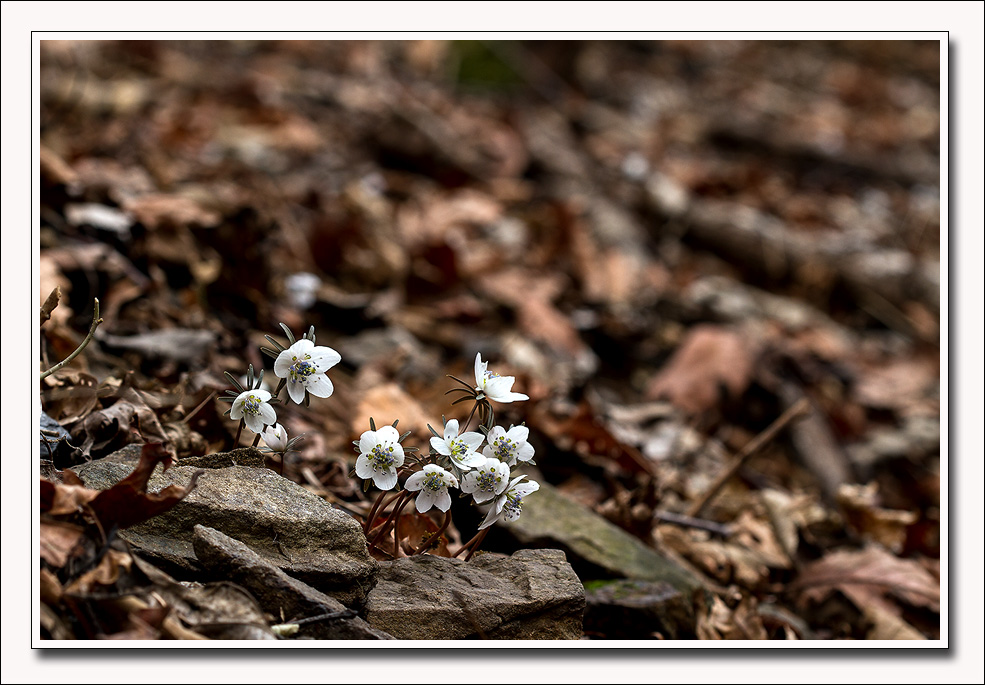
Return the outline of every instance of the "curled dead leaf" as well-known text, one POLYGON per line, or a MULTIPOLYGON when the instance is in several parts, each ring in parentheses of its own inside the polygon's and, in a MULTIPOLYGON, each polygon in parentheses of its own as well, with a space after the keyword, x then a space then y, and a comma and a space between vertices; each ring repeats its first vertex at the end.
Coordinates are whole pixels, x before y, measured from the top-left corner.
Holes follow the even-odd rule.
POLYGON ((914 511, 890 510, 878 506, 878 483, 874 481, 866 485, 845 483, 840 486, 837 495, 837 499, 844 512, 849 525, 862 535, 881 544, 893 552, 898 553, 902 551, 907 538, 908 528, 919 520, 919 514, 914 511))
POLYGON ((723 394, 734 400, 743 394, 750 383, 757 353, 754 345, 741 334, 731 329, 713 325, 702 325, 692 328, 685 339, 666 365, 652 380, 647 391, 648 399, 667 399, 684 411, 695 414, 711 409, 719 404, 723 394))
POLYGON ((899 558, 879 546, 873 545, 861 550, 841 550, 830 553, 805 567, 790 589, 800 594, 802 601, 821 601, 836 590, 845 595, 871 621, 870 637, 880 639, 919 639, 925 637, 903 619, 900 605, 895 600, 936 612, 940 611, 940 582, 917 560, 899 558))

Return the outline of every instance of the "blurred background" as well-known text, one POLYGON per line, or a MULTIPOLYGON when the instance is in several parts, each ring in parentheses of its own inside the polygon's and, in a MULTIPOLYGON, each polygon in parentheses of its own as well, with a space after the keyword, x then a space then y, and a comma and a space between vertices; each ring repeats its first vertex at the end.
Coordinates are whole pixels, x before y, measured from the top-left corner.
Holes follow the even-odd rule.
MULTIPOLYGON (((421 446, 442 416, 464 418, 444 395, 452 373, 469 381, 476 352, 532 399, 498 408, 498 423, 529 425, 541 482, 680 562, 726 596, 727 616, 741 615, 750 602, 796 606, 814 637, 885 638, 889 628, 912 637, 938 637, 939 607, 894 593, 861 599, 843 591, 808 594, 810 563, 858 567, 851 551, 880 549, 876 574, 891 569, 933 587, 939 574, 940 45, 936 42, 782 41, 423 41, 43 41, 41 45, 41 303, 57 285, 63 298, 42 330, 42 365, 67 357, 88 331, 96 296, 105 321, 82 357, 41 384, 42 407, 73 439, 42 459, 49 472, 140 442, 166 438, 185 456, 231 448, 236 426, 210 398, 230 386, 221 373, 273 366, 259 351, 266 333, 285 343, 279 322, 341 352, 332 398, 278 409, 289 434, 308 434, 284 475, 357 514, 367 499, 349 473, 355 458, 350 442, 375 421, 401 423, 421 446), (739 450, 791 406, 806 401, 810 411, 748 461, 700 516, 729 529, 727 539, 665 520, 689 512, 739 450)), ((762 636, 781 637, 792 621, 758 613, 762 636)), ((728 635, 729 625, 705 622, 698 636, 728 635)), ((487 546, 505 551, 518 543, 502 533, 487 546)))

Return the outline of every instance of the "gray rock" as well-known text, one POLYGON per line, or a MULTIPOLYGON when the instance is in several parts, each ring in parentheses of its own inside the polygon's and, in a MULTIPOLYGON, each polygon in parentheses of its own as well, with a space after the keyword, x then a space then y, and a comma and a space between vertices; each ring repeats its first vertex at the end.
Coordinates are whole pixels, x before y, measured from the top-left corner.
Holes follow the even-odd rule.
POLYGON ((266 461, 265 454, 255 447, 244 447, 225 452, 214 453, 201 456, 194 456, 178 459, 176 465, 181 466, 216 469, 234 466, 246 466, 258 468, 264 468, 266 461))
MULTIPOLYGON (((281 621, 289 623, 299 619, 305 619, 347 612, 346 608, 338 601, 291 577, 253 551, 244 544, 212 528, 196 524, 194 528, 193 545, 196 555, 205 568, 224 577, 248 589, 265 611, 281 621)), ((357 616, 325 619, 300 624, 298 639, 354 640, 359 639, 394 639, 389 635, 375 629, 357 616)))
POLYGON ((610 639, 643 639, 656 637, 657 632, 665 639, 693 639, 695 635, 695 619, 691 604, 680 592, 668 584, 631 580, 617 580, 607 582, 588 591, 586 597, 585 629, 587 633, 598 633, 610 639))
MULTIPOLYGON (((198 572, 200 568, 192 544, 194 525, 202 523, 239 540, 280 569, 348 605, 361 602, 371 586, 376 563, 369 555, 361 526, 357 521, 296 484, 267 469, 233 466, 205 470, 195 489, 172 509, 147 521, 120 532, 120 536, 171 571, 198 572)), ((75 469, 87 487, 98 489, 108 488, 130 473, 134 466, 115 462, 110 458, 93 461, 75 469)), ((154 492, 173 484, 186 485, 197 468, 176 465, 163 474, 158 471, 150 478, 149 490, 154 492)))
POLYGON ((366 599, 365 617, 370 624, 400 639, 581 639, 582 619, 585 603, 583 587, 560 550, 520 550, 510 557, 498 554, 480 554, 470 561, 425 555, 381 563, 377 584, 366 599))
POLYGON ((248 591, 232 583, 222 582, 204 584, 198 583, 179 583, 163 571, 134 554, 133 563, 151 583, 152 590, 161 596, 177 618, 201 635, 210 639, 223 640, 277 640, 276 636, 269 627, 263 610, 248 591))
POLYGON ((586 508, 566 498, 553 487, 540 480, 540 490, 523 500, 523 513, 516 521, 506 524, 495 524, 523 545, 529 547, 559 547, 565 551, 576 567, 582 566, 582 577, 607 578, 618 577, 657 582, 666 582, 684 594, 688 602, 693 591, 701 587, 700 581, 675 563, 627 532, 586 508))

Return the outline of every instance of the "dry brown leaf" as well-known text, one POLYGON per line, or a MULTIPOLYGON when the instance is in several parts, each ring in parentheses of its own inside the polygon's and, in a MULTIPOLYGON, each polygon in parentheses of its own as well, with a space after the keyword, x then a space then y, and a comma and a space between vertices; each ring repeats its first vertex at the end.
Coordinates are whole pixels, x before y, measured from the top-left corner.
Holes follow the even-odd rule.
POLYGON ((76 182, 77 176, 74 170, 55 152, 44 144, 39 145, 39 157, 40 177, 46 182, 55 185, 70 185, 76 182))
POLYGON ((698 606, 696 613, 696 633, 698 638, 704 640, 762 640, 769 638, 762 620, 758 613, 755 598, 745 595, 733 610, 718 596, 712 594, 711 607, 706 607, 703 595, 697 600, 698 606))
MULTIPOLYGON (((41 478, 40 485, 40 512, 55 516, 72 514, 78 512, 96 496, 99 491, 88 489, 77 483, 70 483, 67 478, 65 484, 56 483, 41 478)), ((75 475, 70 473, 70 477, 75 475)))
POLYGON ((398 385, 394 383, 386 383, 372 387, 366 391, 359 402, 351 423, 352 432, 358 435, 369 429, 369 418, 373 418, 378 428, 400 419, 397 429, 400 434, 410 429, 419 435, 430 435, 427 425, 430 420, 421 405, 398 385))
POLYGON ((867 638, 875 640, 923 640, 927 638, 899 616, 894 608, 887 608, 883 603, 870 601, 870 597, 864 593, 849 588, 845 594, 856 604, 871 624, 867 632, 867 638))
POLYGON ((39 592, 40 598, 43 603, 56 604, 61 601, 63 590, 60 582, 55 574, 46 568, 40 569, 39 584, 39 592))
POLYGON ((885 509, 878 506, 878 483, 874 481, 866 485, 845 483, 840 486, 837 495, 838 502, 844 510, 847 521, 856 531, 867 538, 877 542, 897 554, 902 551, 906 541, 909 527, 919 519, 918 512, 885 509))
POLYGON ((771 568, 787 569, 792 567, 792 561, 784 547, 777 538, 771 523, 760 518, 750 510, 743 510, 732 526, 733 535, 731 540, 754 552, 771 568))
POLYGON ((66 366, 47 377, 42 383, 49 388, 45 392, 45 411, 54 419, 64 425, 70 425, 89 415, 97 405, 99 391, 95 377, 83 371, 66 366))
MULTIPOLYGON (((401 539, 401 548, 408 554, 415 550, 438 530, 443 518, 438 516, 438 524, 428 516, 412 512, 410 513, 401 513, 399 530, 401 539)), ((460 544, 459 536, 454 535, 453 523, 436 540, 432 541, 427 553, 439 556, 450 556, 449 543, 460 544)))
POLYGON ((417 202, 400 207, 397 216, 397 225, 407 246, 428 244, 444 242, 449 230, 457 226, 490 224, 500 218, 503 210, 502 205, 488 195, 470 190, 462 190, 450 195, 435 195, 427 196, 417 202))
POLYGON ((910 358, 894 360, 884 365, 863 367, 859 372, 859 376, 854 389, 854 397, 856 401, 865 406, 878 409, 901 410, 917 407, 932 401, 940 380, 940 363, 939 354, 919 355, 910 358))
POLYGON ((39 262, 40 302, 44 302, 52 290, 56 287, 60 288, 62 296, 58 306, 51 311, 51 322, 48 326, 49 329, 58 324, 64 324, 71 318, 73 311, 67 305, 68 296, 72 288, 71 282, 63 273, 57 262, 49 256, 47 250, 40 253, 39 262))
POLYGON ((219 224, 221 217, 217 212, 203 208, 199 203, 190 198, 179 195, 148 194, 130 200, 124 203, 124 207, 142 224, 153 232, 161 227, 181 227, 192 226, 213 227, 219 224))
POLYGON ((519 304, 517 313, 519 326, 529 337, 547 344, 551 348, 569 358, 577 358, 588 349, 569 319, 557 309, 548 300, 531 298, 519 304))
POLYGON ((651 381, 647 391, 648 399, 667 399, 688 413, 700 413, 719 405, 723 389, 732 399, 739 398, 749 385, 756 357, 755 347, 743 336, 732 329, 710 325, 700 325, 692 328, 685 339, 666 365, 651 381))
POLYGON ((861 550, 842 550, 829 553, 820 559, 804 567, 800 575, 790 588, 801 593, 804 598, 820 601, 837 589, 847 596, 864 612, 871 604, 899 616, 900 608, 886 598, 892 597, 917 607, 924 607, 936 612, 940 611, 940 582, 917 560, 899 558, 879 546, 873 545, 861 550))
POLYGON ((52 566, 58 568, 63 567, 78 548, 79 543, 85 532, 81 527, 61 522, 42 521, 40 525, 40 555, 42 559, 52 566))
POLYGON ((710 538, 707 532, 699 530, 685 530, 672 525, 662 525, 658 527, 660 542, 666 545, 719 583, 726 584, 734 583, 744 588, 759 589, 768 582, 770 574, 770 561, 757 552, 737 543, 710 538))
POLYGON ((129 553, 110 548, 95 567, 75 579, 65 588, 65 592, 76 594, 87 594, 94 591, 96 585, 107 586, 115 584, 119 578, 121 570, 128 572, 132 564, 132 558, 129 553))
POLYGON ((613 469, 617 468, 632 473, 646 473, 652 476, 657 476, 654 463, 642 455, 638 449, 619 440, 613 434, 596 414, 591 405, 586 401, 581 403, 570 416, 558 417, 547 410, 533 410, 528 416, 529 425, 541 431, 563 449, 576 451, 583 459, 601 458, 612 461, 613 469))

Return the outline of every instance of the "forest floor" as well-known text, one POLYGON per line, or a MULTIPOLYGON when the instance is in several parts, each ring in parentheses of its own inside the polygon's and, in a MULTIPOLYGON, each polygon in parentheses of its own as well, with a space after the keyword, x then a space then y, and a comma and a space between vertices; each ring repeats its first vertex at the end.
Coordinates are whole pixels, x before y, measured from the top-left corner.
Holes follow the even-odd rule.
POLYGON ((234 448, 237 428, 213 397, 232 387, 223 374, 273 366, 258 350, 283 322, 299 334, 314 325, 319 343, 339 351, 332 398, 278 406, 278 421, 305 441, 276 469, 354 516, 365 516, 375 495, 349 476, 356 459, 351 443, 375 420, 400 423, 422 447, 450 408, 448 373, 470 380, 477 351, 531 399, 502 407, 500 420, 528 426, 541 479, 674 560, 699 579, 712 598, 696 610, 695 636, 704 639, 939 639, 941 630, 940 341, 940 68, 938 42, 763 42, 43 41, 41 53, 41 303, 56 286, 62 297, 42 326, 41 369, 65 358, 84 339, 98 297, 103 321, 83 355, 40 382, 42 409, 72 436, 51 458, 41 446, 42 475, 57 483, 63 470, 135 443, 168 441, 179 458, 234 448))

